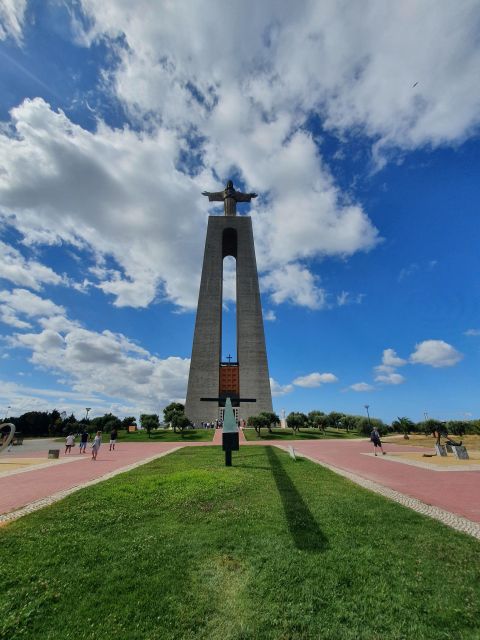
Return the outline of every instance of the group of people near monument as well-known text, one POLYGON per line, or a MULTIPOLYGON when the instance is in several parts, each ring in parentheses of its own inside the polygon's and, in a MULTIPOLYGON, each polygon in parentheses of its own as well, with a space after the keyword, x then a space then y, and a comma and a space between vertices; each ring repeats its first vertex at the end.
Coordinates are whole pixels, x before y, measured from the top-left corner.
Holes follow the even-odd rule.
MULTIPOLYGON (((76 435, 80 435, 79 450, 79 454, 85 454, 90 435, 85 428, 81 434, 76 434, 71 433, 67 435, 65 445, 65 454, 70 454, 73 446, 75 446, 75 441, 76 435)), ((96 460, 98 452, 102 443, 102 432, 98 430, 91 443, 92 460, 96 460)), ((110 433, 109 451, 115 450, 116 440, 117 442, 118 433, 116 429, 112 429, 110 433)))

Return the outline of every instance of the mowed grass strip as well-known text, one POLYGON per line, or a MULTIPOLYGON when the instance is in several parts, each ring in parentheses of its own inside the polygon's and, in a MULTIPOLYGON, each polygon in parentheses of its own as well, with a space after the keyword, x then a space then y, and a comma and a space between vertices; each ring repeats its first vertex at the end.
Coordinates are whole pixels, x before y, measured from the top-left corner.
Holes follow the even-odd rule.
POLYGON ((191 447, 82 491, 0 529, 1 564, 0 639, 123 639, 127 640, 190 639, 220 640, 296 639, 471 639, 480 637, 480 546, 477 541, 356 486, 307 460, 294 461, 274 447, 244 447, 234 455, 234 467, 225 469, 220 447, 191 447))
POLYGON ((245 428, 243 431, 248 441, 269 440, 292 440, 315 439, 356 439, 360 437, 366 438, 365 434, 360 434, 355 431, 338 430, 332 428, 328 428, 324 431, 312 428, 300 429, 295 432, 289 428, 272 428, 270 432, 266 429, 262 429, 260 435, 252 428, 245 428))

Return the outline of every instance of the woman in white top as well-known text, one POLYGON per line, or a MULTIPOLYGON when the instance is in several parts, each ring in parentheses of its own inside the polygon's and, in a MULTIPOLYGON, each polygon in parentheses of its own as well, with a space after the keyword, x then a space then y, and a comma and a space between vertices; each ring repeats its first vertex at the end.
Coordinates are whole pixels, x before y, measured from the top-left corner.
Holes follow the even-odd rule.
POLYGON ((75 436, 71 433, 66 437, 65 454, 70 453, 71 453, 71 449, 74 444, 75 436))
POLYGON ((97 431, 97 433, 94 439, 92 446, 92 460, 96 460, 98 451, 101 445, 102 438, 101 437, 101 431, 97 431))

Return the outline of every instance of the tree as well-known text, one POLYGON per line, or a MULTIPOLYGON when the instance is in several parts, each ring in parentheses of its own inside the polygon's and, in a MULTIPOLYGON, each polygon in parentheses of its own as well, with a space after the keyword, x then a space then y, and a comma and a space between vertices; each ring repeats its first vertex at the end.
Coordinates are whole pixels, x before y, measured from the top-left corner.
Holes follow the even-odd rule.
POLYGON ((440 421, 433 419, 428 419, 428 420, 418 423, 417 427, 423 430, 426 435, 431 435, 436 438, 438 444, 440 442, 440 438, 443 432, 446 432, 445 426, 440 421))
POLYGON ((392 427, 396 430, 400 431, 404 434, 404 438, 408 439, 410 431, 411 431, 415 428, 415 424, 407 417, 399 417, 392 423, 392 427))
POLYGON ((343 416, 342 420, 342 424, 343 428, 345 428, 347 432, 351 430, 353 431, 357 428, 358 424, 357 418, 355 416, 346 414, 348 415, 343 416))
POLYGON ((261 434, 261 427, 268 427, 270 423, 268 419, 265 415, 261 415, 249 416, 247 421, 248 426, 254 427, 259 437, 261 434))
POLYGON ((167 423, 172 423, 174 414, 180 414, 184 414, 185 408, 183 404, 175 402, 172 402, 164 408, 163 412, 164 416, 164 421, 167 423))
POLYGON ((337 412, 332 412, 328 414, 328 417, 329 423, 332 428, 336 428, 339 429, 342 424, 342 421, 344 417, 344 414, 337 412))
POLYGON ((385 435, 388 431, 387 427, 382 420, 374 418, 369 418, 361 416, 357 417, 358 430, 365 435, 369 436, 374 428, 377 428, 380 434, 385 435))
POLYGON ((312 427, 324 430, 325 428, 325 421, 323 420, 325 416, 324 412, 319 411, 315 410, 310 412, 309 412, 307 417, 309 423, 312 427))
POLYGON ((177 412, 173 414, 172 421, 172 425, 175 432, 179 431, 182 432, 191 425, 191 423, 187 416, 183 413, 177 412))
POLYGON ((128 427, 132 425, 136 425, 136 418, 132 416, 128 417, 125 417, 121 422, 121 428, 127 430, 128 430, 128 427))
POLYGON ((276 426, 280 423, 280 419, 278 415, 272 412, 261 412, 259 415, 265 419, 265 420, 266 426, 271 434, 271 430, 272 426, 276 426))
POLYGON ((287 416, 286 420, 288 427, 291 428, 296 433, 300 428, 305 426, 308 422, 308 418, 304 413, 298 412, 292 412, 287 416))
POLYGON ((146 430, 150 439, 152 429, 157 429, 159 426, 159 418, 158 414, 141 414, 140 421, 142 428, 146 430))

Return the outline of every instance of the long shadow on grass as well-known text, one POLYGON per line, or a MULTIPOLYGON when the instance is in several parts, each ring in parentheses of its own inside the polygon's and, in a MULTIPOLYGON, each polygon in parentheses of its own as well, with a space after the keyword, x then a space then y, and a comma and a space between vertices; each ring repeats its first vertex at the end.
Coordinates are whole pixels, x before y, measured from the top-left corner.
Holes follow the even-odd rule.
POLYGON ((267 455, 269 459, 274 479, 282 501, 287 523, 289 529, 296 547, 301 550, 314 551, 324 551, 328 546, 328 540, 321 530, 313 515, 282 465, 282 463, 273 447, 266 447, 267 455))

